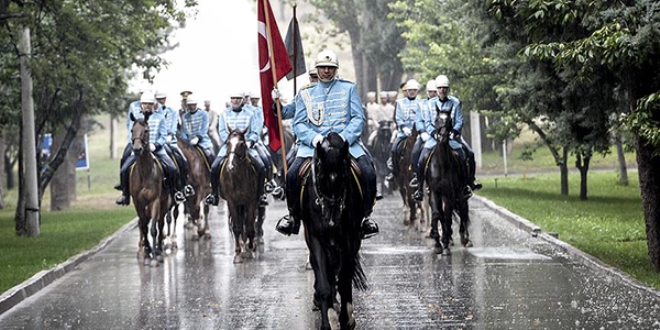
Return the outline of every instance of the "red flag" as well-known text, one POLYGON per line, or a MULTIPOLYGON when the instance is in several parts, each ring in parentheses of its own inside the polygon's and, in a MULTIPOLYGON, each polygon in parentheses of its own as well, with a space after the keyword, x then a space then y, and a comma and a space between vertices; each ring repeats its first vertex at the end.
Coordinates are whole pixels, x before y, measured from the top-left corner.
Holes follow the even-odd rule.
POLYGON ((277 151, 281 146, 278 121, 276 116, 271 109, 272 103, 271 92, 276 83, 273 79, 272 67, 267 39, 269 35, 268 31, 270 28, 270 33, 272 49, 276 72, 276 79, 278 81, 287 75, 292 69, 287 50, 279 32, 275 18, 268 0, 257 0, 258 4, 258 37, 259 59, 262 103, 264 111, 265 124, 268 128, 269 132, 269 145, 272 150, 277 151), (266 6, 267 14, 264 10, 264 2, 266 6), (268 17, 268 25, 266 25, 266 17, 268 17))

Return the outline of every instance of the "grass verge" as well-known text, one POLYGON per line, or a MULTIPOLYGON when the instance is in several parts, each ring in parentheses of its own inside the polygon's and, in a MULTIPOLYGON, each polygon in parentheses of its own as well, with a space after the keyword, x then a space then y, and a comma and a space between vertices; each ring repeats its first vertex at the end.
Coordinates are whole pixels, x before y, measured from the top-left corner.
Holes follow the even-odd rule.
POLYGON ((612 266, 616 267, 649 286, 660 289, 660 274, 654 272, 649 262, 643 214, 637 176, 631 174, 629 187, 617 185, 617 174, 613 172, 592 172, 588 178, 588 201, 579 200, 579 174, 569 174, 569 196, 560 196, 560 178, 558 173, 528 176, 524 178, 490 178, 483 181, 484 187, 479 194, 540 226, 544 232, 557 232, 560 239, 612 266))

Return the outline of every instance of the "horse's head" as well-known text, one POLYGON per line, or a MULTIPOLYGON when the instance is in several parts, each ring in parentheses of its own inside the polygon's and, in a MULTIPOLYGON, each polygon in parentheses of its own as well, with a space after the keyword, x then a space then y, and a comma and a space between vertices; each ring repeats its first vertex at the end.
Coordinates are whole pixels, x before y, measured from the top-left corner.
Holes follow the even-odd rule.
POLYGON ((453 126, 450 112, 440 110, 436 104, 436 111, 437 115, 435 120, 436 136, 434 137, 440 143, 445 143, 449 140, 449 136, 452 130, 452 126, 453 126))
POLYGON ((384 138, 382 139, 389 142, 390 141, 392 136, 392 132, 391 125, 392 121, 384 120, 383 120, 379 122, 379 127, 378 131, 377 136, 384 138))
POLYGON ((144 118, 140 119, 136 119, 132 113, 130 114, 130 118, 134 123, 131 130, 132 138, 131 137, 132 145, 132 149, 135 154, 139 155, 146 149, 148 149, 149 139, 149 131, 148 120, 151 113, 147 112, 144 114, 144 118))
POLYGON ((318 197, 316 203, 323 209, 327 208, 329 212, 322 212, 324 218, 326 218, 337 223, 345 205, 345 200, 350 177, 350 161, 349 146, 347 142, 337 133, 332 132, 317 145, 314 162, 312 165, 314 185, 314 188, 318 197))
POLYGON ((236 162, 240 163, 244 162, 249 159, 248 154, 248 147, 246 143, 245 136, 248 130, 247 128, 243 130, 234 129, 230 132, 227 143, 228 161, 228 169, 231 170, 236 162))

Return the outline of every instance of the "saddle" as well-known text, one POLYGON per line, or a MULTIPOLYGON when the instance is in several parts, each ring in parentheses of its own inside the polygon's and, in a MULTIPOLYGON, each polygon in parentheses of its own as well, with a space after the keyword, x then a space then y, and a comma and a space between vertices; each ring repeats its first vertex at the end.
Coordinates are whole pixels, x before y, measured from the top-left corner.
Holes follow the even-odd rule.
POLYGON ((200 146, 196 145, 194 147, 204 161, 205 164, 208 170, 211 171, 211 166, 210 161, 207 156, 203 149, 200 146))
MULTIPOLYGON (((311 170, 312 158, 307 158, 300 167, 297 176, 297 180, 301 183, 300 187, 301 187, 299 196, 301 203, 303 199, 303 195, 306 183, 308 179, 311 174, 311 170)), ((362 176, 362 172, 356 160, 351 157, 351 162, 350 167, 352 176, 357 186, 361 197, 364 198, 363 188, 360 179, 362 176)))
MULTIPOLYGON (((433 154, 436 152, 435 148, 428 152, 425 157, 422 161, 424 174, 426 175, 428 170, 429 164, 433 154)), ((463 153, 459 153, 459 152, 453 148, 452 153, 459 161, 463 166, 464 167, 466 167, 465 157, 463 153)))

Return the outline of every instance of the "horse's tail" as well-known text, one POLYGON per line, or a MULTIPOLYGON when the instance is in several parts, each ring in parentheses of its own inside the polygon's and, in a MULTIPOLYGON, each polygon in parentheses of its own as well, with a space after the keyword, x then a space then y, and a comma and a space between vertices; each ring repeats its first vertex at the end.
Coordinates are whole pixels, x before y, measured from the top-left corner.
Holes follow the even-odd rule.
POLYGON ((355 288, 361 291, 364 291, 368 289, 368 285, 366 276, 362 267, 360 254, 356 252, 354 259, 354 267, 352 279, 353 284, 355 288))

